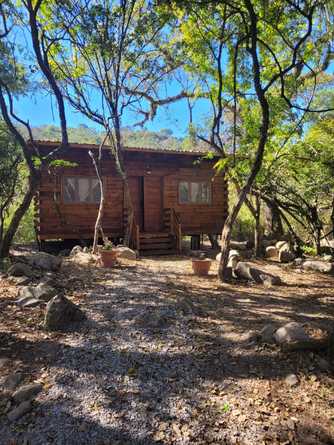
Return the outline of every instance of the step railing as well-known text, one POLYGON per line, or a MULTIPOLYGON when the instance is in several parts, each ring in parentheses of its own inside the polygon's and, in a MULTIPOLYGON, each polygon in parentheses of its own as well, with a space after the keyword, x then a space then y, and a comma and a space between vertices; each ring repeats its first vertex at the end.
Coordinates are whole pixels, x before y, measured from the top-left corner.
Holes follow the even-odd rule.
POLYGON ((182 229, 180 220, 177 214, 176 213, 174 208, 166 208, 162 211, 164 211, 164 223, 165 227, 170 233, 174 238, 175 242, 175 247, 178 253, 181 253, 182 247, 182 229))

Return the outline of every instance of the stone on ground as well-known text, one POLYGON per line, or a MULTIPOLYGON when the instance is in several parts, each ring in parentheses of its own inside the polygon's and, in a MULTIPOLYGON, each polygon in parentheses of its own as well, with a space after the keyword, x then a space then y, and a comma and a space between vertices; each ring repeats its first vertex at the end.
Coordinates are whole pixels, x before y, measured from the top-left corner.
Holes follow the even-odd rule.
POLYGON ((298 342, 302 342, 310 340, 309 336, 301 323, 294 322, 290 322, 279 328, 274 334, 275 341, 279 344, 293 343, 298 342))
POLYGON ((19 373, 14 373, 9 375, 5 380, 2 385, 5 390, 11 391, 15 389, 20 383, 23 379, 24 378, 23 374, 18 372, 19 373))
POLYGON ((303 269, 309 271, 314 271, 329 274, 333 273, 333 263, 329 263, 324 261, 316 260, 308 260, 303 263, 302 266, 303 269))
POLYGON ((10 266, 7 272, 8 276, 16 277, 20 277, 24 276, 27 277, 31 277, 35 274, 34 273, 32 269, 28 264, 17 262, 10 266))
POLYGON ((57 294, 57 290, 50 286, 41 282, 38 286, 26 286, 22 287, 19 291, 19 297, 18 304, 22 304, 28 299, 38 299, 36 300, 47 302, 57 294))
POLYGON ((268 259, 273 258, 277 258, 279 253, 279 251, 276 247, 271 245, 271 246, 266 247, 265 257, 268 259))
POLYGON ((132 260, 136 260, 137 259, 137 255, 135 251, 125 246, 118 246, 114 249, 117 253, 117 258, 124 259, 132 260))
POLYGON ((289 374, 285 379, 285 383, 289 386, 291 387, 297 385, 299 381, 297 376, 294 374, 289 374))
POLYGON ((76 264, 80 266, 87 266, 91 265, 96 262, 96 257, 93 255, 89 253, 81 252, 79 252, 72 256, 72 261, 76 264))
POLYGON ((293 261, 295 257, 295 255, 290 250, 286 250, 282 249, 284 250, 279 250, 278 259, 280 263, 288 263, 293 261))
POLYGON ((239 262, 236 267, 235 270, 237 277, 248 280, 253 281, 257 283, 265 283, 269 286, 274 285, 282 283, 281 282, 280 278, 267 273, 261 270, 254 267, 251 263, 245 262, 239 262))
POLYGON ((31 400, 41 392, 43 388, 42 384, 38 383, 35 383, 31 384, 25 385, 16 390, 12 396, 14 402, 19 403, 25 401, 31 400))
POLYGON ((275 343, 274 334, 277 329, 278 328, 274 325, 270 324, 266 325, 261 329, 261 330, 259 334, 260 341, 264 343, 275 343))
POLYGON ((75 245, 77 246, 74 246, 70 252, 70 256, 74 256, 78 253, 83 252, 83 248, 79 245, 75 245))
POLYGON ((59 269, 61 265, 62 259, 59 257, 49 254, 45 252, 37 252, 26 256, 25 259, 28 263, 30 266, 38 268, 43 270, 50 271, 55 271, 59 269))
POLYGON ((15 408, 8 413, 8 419, 12 422, 17 420, 29 412, 32 408, 31 402, 29 401, 25 401, 21 403, 15 408))
POLYGON ((81 321, 85 319, 86 317, 82 310, 79 307, 63 296, 56 296, 49 301, 46 308, 44 322, 44 327, 49 330, 54 331, 60 330, 67 329, 71 327, 71 323, 81 321))

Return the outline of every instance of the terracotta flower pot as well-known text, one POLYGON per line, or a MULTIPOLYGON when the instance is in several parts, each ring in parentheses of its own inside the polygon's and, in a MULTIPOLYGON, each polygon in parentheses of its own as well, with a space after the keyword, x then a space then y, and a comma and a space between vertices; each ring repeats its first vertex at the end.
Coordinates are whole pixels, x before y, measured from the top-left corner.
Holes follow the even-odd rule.
POLYGON ((106 268, 110 268, 113 267, 116 261, 117 257, 117 251, 115 250, 105 250, 101 249, 100 252, 102 266, 106 268))
POLYGON ((204 276, 208 275, 212 262, 210 259, 192 259, 192 267, 194 274, 200 276, 204 276))

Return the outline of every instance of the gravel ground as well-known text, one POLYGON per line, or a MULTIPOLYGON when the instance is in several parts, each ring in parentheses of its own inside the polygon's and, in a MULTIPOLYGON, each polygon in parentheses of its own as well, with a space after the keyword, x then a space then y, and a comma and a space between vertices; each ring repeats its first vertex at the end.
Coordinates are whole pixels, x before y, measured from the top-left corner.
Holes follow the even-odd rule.
POLYGON ((68 263, 63 273, 78 280, 68 296, 83 308, 89 318, 70 333, 46 334, 39 328, 32 338, 31 328, 38 318, 38 309, 25 310, 24 317, 30 321, 18 332, 7 328, 6 335, 20 343, 17 350, 11 357, 12 366, 29 368, 30 379, 44 382, 44 391, 37 397, 33 411, 11 425, 4 416, 0 417, 0 444, 60 445, 117 444, 326 444, 334 443, 332 422, 334 418, 333 378, 330 368, 321 371, 317 363, 327 358, 317 354, 295 353, 282 353, 277 347, 260 345, 251 341, 250 331, 257 331, 269 322, 277 324, 288 321, 315 321, 325 326, 333 323, 333 278, 287 272, 276 265, 264 266, 267 270, 279 274, 285 282, 284 286, 269 290, 257 285, 222 286, 216 283, 215 270, 208 278, 196 278, 192 275, 188 258, 143 259, 135 264, 124 264, 110 271, 92 268, 79 268, 68 263), (299 384, 293 388, 284 384, 285 376, 292 372, 298 376, 299 384), (30 343, 26 355, 22 352, 26 345, 21 342, 30 343), (34 349, 34 359, 29 360, 29 351, 34 349))

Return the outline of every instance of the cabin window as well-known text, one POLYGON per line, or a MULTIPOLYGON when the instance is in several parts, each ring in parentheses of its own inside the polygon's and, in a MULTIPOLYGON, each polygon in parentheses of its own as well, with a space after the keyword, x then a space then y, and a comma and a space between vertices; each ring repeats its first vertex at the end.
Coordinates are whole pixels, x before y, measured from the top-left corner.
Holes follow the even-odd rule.
POLYGON ((100 199, 100 189, 98 179, 93 177, 65 176, 63 179, 63 201, 66 203, 99 203, 100 199))
POLYGON ((194 182, 190 181, 181 181, 179 184, 179 204, 211 204, 211 186, 210 182, 206 181, 198 181, 194 182))

